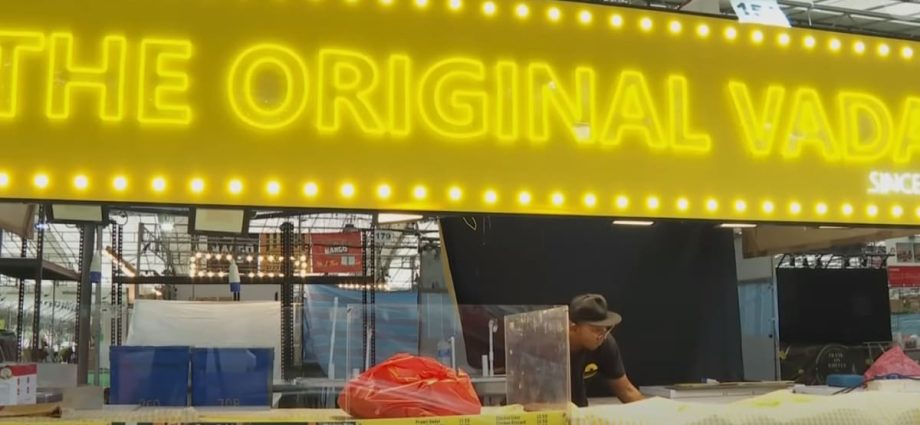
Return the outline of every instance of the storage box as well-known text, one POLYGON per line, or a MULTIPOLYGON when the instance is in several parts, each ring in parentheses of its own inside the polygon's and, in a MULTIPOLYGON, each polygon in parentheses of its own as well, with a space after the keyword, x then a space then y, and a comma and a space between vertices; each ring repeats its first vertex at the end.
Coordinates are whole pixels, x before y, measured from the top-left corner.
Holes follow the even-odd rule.
POLYGON ((0 406, 24 405, 35 404, 36 402, 38 378, 37 377, 38 369, 36 364, 4 364, 0 366, 0 406))
POLYGON ((113 346, 110 350, 111 378, 110 404, 120 404, 152 406, 188 406, 189 363, 191 351, 190 347, 155 347, 113 346))
POLYGON ((274 348, 216 348, 214 349, 194 349, 192 355, 192 406, 270 406, 271 402, 274 348))

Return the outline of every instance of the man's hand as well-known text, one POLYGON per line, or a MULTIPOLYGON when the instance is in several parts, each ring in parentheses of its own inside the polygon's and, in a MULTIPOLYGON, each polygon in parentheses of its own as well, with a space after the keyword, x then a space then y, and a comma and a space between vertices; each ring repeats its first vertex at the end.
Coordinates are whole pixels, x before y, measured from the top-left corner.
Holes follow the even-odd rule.
POLYGON ((629 403, 646 399, 631 382, 626 375, 624 375, 618 379, 608 380, 608 383, 615 396, 623 403, 629 403))

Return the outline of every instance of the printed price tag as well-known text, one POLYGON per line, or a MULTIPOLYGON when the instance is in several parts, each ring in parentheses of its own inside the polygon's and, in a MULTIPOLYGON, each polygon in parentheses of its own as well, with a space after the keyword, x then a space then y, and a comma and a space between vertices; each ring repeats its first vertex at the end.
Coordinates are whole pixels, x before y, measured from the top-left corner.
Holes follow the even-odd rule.
POLYGON ((768 25, 772 26, 791 27, 789 21, 775 0, 732 0, 731 4, 738 18, 740 23, 750 23, 768 25))

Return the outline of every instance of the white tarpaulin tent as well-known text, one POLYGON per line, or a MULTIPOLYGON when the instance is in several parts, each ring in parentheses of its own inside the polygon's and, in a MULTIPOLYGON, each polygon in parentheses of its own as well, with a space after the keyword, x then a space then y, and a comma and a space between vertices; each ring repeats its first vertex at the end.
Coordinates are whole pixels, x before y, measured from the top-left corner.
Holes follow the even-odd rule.
POLYGON ((275 348, 274 377, 276 381, 281 380, 281 319, 280 304, 276 302, 231 302, 227 303, 137 300, 134 307, 134 311, 130 324, 126 345, 139 346, 189 346, 201 348, 275 348))

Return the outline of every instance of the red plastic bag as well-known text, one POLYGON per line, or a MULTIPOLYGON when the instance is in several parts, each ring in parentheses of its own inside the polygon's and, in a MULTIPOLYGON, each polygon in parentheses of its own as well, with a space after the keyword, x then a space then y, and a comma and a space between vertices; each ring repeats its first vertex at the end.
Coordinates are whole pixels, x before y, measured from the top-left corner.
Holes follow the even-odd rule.
POLYGON ((864 379, 868 381, 877 377, 884 377, 888 375, 899 375, 907 377, 916 377, 920 376, 920 365, 915 361, 906 355, 899 345, 887 351, 875 361, 871 367, 864 373, 864 379))
POLYGON ((453 370, 432 359, 403 354, 399 354, 365 372, 347 383, 338 400, 340 407, 355 418, 362 419, 427 417, 434 416, 475 415, 480 414, 481 404, 468 375, 460 370, 459 374, 453 370))

